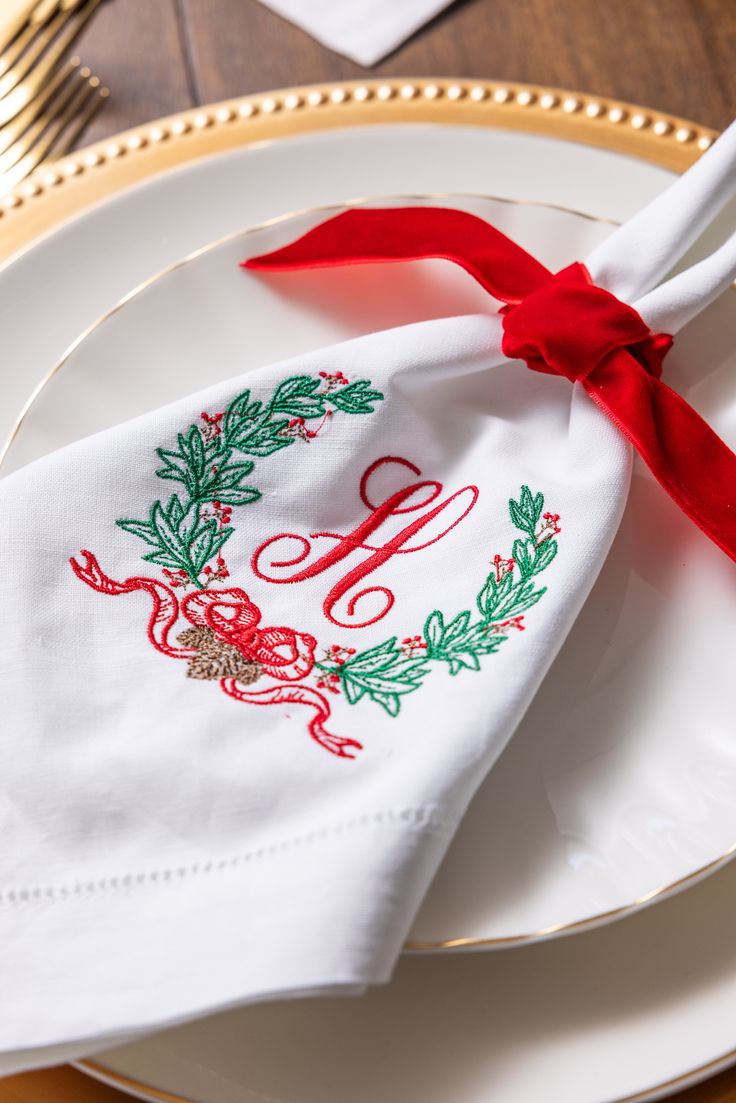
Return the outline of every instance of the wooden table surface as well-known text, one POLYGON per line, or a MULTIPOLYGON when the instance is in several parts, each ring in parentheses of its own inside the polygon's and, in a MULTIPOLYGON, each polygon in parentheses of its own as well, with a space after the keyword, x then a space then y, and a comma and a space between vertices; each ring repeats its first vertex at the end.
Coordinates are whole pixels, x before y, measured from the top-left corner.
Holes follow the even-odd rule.
MULTIPOLYGON (((381 76, 463 76, 554 85, 631 101, 722 129, 736 113, 736 0, 472 0, 455 3, 382 63, 369 70, 333 53, 253 0, 108 0, 79 43, 78 52, 111 89, 111 101, 83 138, 84 144, 160 116, 237 95, 295 84, 381 76)), ((0 1103, 121 1103, 124 1097, 67 1067, 7 1078, 0 1083, 0 1103)), ((735 1070, 673 1097, 673 1103, 735 1103, 735 1070)), ((544 1103, 566 1103, 557 1095, 544 1103)), ((734 1042, 736 1046, 736 1012, 734 1008, 734 1042)))

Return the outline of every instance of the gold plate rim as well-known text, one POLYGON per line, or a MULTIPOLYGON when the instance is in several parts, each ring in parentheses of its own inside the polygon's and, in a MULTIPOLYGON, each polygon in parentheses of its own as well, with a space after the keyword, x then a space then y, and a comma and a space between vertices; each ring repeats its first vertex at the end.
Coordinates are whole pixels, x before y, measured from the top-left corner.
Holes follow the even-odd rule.
MULTIPOLYGON (((438 940, 406 940, 403 949, 407 953, 452 952, 521 946, 596 928, 633 914, 656 901, 668 898, 703 879, 731 861, 736 853, 736 841, 727 850, 702 866, 665 885, 659 886, 626 903, 609 910, 575 920, 551 924, 539 930, 499 937, 461 936, 438 940)), ((360 206, 379 201, 376 197, 360 197, 353 200, 298 209, 231 232, 194 250, 141 282, 89 325, 68 347, 35 388, 22 408, 8 437, 0 446, 0 473, 15 439, 32 407, 51 379, 57 375, 80 345, 126 305, 168 275, 229 242, 308 214, 323 214, 360 206)), ((423 200, 481 199, 516 206, 530 206, 542 209, 562 211, 590 221, 617 225, 614 221, 559 205, 531 200, 522 200, 477 193, 445 193, 393 194, 390 199, 408 203, 423 200)))
MULTIPOLYGON (((736 1064, 736 1047, 720 1056, 698 1066, 689 1072, 683 1073, 645 1089, 640 1092, 609 1100, 608 1103, 646 1103, 661 1098, 662 1093, 668 1094, 677 1090, 685 1090, 725 1071, 736 1064)), ((111 1069, 99 1060, 83 1059, 72 1063, 76 1068, 95 1079, 117 1087, 128 1094, 136 1092, 160 1103, 196 1103, 194 1099, 151 1086, 146 1083, 119 1073, 111 1069)))
POLYGON ((565 89, 520 83, 432 77, 307 85, 241 97, 181 112, 107 138, 39 169, 0 201, 0 260, 9 259, 70 218, 127 187, 162 171, 214 153, 308 132, 344 127, 397 123, 427 123, 477 126, 531 133, 591 145, 642 159, 681 172, 712 144, 718 132, 690 120, 623 101, 565 89))

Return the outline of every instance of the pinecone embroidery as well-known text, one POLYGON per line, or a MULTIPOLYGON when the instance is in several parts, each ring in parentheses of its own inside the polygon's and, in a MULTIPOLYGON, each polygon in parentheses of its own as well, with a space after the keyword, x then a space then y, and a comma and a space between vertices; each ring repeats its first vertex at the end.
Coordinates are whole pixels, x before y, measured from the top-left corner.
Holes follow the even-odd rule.
POLYGON ((260 663, 246 659, 236 647, 224 641, 210 628, 203 626, 193 626, 178 635, 177 639, 183 646, 196 648, 196 654, 188 660, 187 677, 204 680, 219 680, 225 677, 232 677, 243 684, 252 684, 261 676, 262 668, 260 663))

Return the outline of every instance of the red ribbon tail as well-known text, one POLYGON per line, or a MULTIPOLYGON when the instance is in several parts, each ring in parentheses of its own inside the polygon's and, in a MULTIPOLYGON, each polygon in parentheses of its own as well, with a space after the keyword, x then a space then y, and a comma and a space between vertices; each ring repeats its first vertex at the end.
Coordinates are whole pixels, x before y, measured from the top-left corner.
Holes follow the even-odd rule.
POLYGON ((366 263, 384 263, 433 258, 448 260, 461 266, 495 298, 505 303, 517 302, 551 279, 551 273, 521 247, 485 221, 469 213, 448 208, 412 207, 377 209, 353 209, 330 218, 284 248, 243 261, 242 268, 264 271, 285 271, 366 263))
POLYGON ((220 683, 223 691, 236 700, 250 704, 263 705, 302 704, 315 709, 316 714, 310 721, 308 725, 309 734, 319 745, 338 757, 351 759, 356 757, 355 752, 362 749, 362 745, 353 739, 333 735, 325 729, 324 722, 329 719, 331 714, 329 705, 322 695, 310 687, 297 685, 280 686, 261 691, 249 691, 239 688, 236 678, 223 678, 220 683))
POLYGON ((659 379, 648 373, 626 350, 620 350, 607 357, 590 372, 583 382, 584 389, 635 447, 661 485, 680 508, 731 559, 736 561, 736 456, 692 407, 680 396, 659 379))
POLYGON ((121 582, 113 579, 102 570, 95 555, 83 548, 80 554, 84 559, 84 565, 72 557, 69 561, 76 576, 97 592, 115 596, 136 591, 145 591, 151 597, 153 606, 148 625, 148 636, 151 643, 157 650, 172 658, 190 658, 195 652, 190 648, 178 648, 168 643, 168 634, 179 618, 179 606, 176 596, 169 587, 155 579, 144 577, 133 577, 121 582))

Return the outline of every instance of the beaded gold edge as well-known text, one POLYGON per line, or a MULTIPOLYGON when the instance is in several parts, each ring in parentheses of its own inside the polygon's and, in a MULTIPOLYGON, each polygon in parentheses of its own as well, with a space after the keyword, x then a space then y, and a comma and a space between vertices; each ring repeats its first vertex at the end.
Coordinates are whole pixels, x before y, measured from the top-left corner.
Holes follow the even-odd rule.
POLYGON ((488 126, 572 140, 643 158, 681 172, 713 143, 717 132, 685 119, 616 100, 605 99, 578 92, 538 86, 446 78, 422 79, 414 78, 299 87, 252 95, 181 113, 120 134, 41 167, 0 202, 0 260, 8 257, 62 220, 126 186, 162 170, 211 153, 315 130, 368 124, 426 122, 449 125, 488 126))

